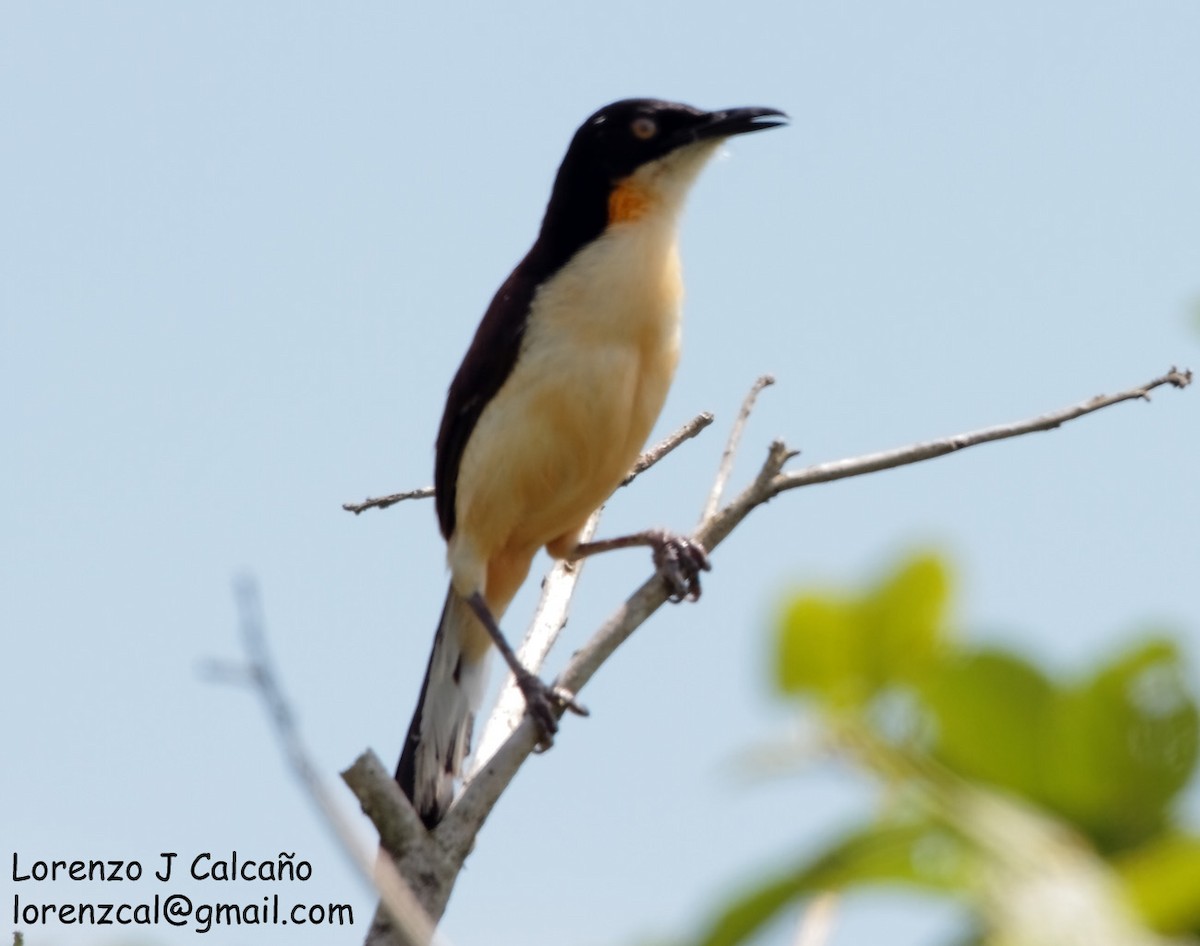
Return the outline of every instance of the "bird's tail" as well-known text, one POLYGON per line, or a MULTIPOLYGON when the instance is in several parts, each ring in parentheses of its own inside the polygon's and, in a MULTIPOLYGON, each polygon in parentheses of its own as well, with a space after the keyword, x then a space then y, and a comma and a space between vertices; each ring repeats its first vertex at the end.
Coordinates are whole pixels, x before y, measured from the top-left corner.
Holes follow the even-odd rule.
POLYGON ((490 646, 469 655, 463 648, 463 643, 479 636, 473 625, 477 620, 467 604, 451 587, 448 591, 422 688, 396 772, 396 779, 429 829, 439 822, 453 800, 455 779, 461 775, 464 761, 469 752, 474 719, 483 699, 490 646))

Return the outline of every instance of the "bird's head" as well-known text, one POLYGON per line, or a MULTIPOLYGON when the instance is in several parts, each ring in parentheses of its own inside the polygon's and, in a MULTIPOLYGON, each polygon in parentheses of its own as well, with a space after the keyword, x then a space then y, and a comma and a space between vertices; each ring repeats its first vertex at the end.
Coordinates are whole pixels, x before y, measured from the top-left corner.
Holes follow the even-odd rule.
POLYGON ((673 216, 681 206, 688 190, 703 165, 727 138, 783 125, 787 116, 776 108, 744 107, 709 112, 684 104, 651 99, 626 99, 607 105, 590 116, 575 133, 558 172, 544 227, 576 229, 584 221, 597 234, 610 225, 639 219, 652 211, 664 211, 673 216))
POLYGON ((710 151, 726 138, 778 126, 786 119, 784 113, 772 108, 747 107, 708 112, 683 104, 650 99, 627 99, 607 105, 588 118, 577 131, 568 150, 565 161, 578 161, 614 183, 647 165, 679 151, 710 151))

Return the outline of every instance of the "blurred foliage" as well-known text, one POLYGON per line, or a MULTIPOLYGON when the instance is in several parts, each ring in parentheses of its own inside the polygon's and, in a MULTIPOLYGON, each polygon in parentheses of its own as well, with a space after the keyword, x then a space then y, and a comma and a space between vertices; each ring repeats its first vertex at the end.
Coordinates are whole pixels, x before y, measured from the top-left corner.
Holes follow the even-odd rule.
POLYGON ((784 910, 820 893, 877 884, 906 885, 954 897, 967 906, 975 926, 965 942, 990 946, 1126 946, 1189 942, 1200 933, 1200 839, 1183 828, 1177 808, 1197 762, 1200 716, 1176 646, 1164 636, 1142 639, 1083 679, 1059 679, 1020 654, 960 642, 946 623, 950 577, 939 558, 921 554, 860 594, 803 593, 788 603, 777 624, 775 682, 781 695, 814 712, 829 745, 887 787, 881 811, 825 848, 753 887, 725 907, 698 941, 703 946, 733 946, 750 941, 784 910))

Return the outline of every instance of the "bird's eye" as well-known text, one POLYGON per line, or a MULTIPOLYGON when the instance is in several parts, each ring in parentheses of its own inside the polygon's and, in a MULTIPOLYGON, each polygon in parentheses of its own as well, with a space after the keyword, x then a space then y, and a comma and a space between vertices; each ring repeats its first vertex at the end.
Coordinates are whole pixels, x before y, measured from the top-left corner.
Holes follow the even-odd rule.
POLYGON ((651 139, 657 134, 658 128, 657 123, 651 118, 647 116, 639 116, 632 121, 630 127, 631 133, 637 138, 644 141, 651 139))

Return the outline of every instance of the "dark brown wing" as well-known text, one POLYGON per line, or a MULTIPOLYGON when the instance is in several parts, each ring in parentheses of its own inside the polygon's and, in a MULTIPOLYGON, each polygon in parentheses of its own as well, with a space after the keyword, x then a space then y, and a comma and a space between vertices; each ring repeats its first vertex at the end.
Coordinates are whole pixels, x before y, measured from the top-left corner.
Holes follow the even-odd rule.
POLYGON ((435 477, 436 505, 441 533, 448 540, 454 531, 458 471, 466 445, 484 409, 511 374, 519 353, 536 284, 527 267, 528 257, 513 272, 496 293, 450 386, 436 444, 435 477))

